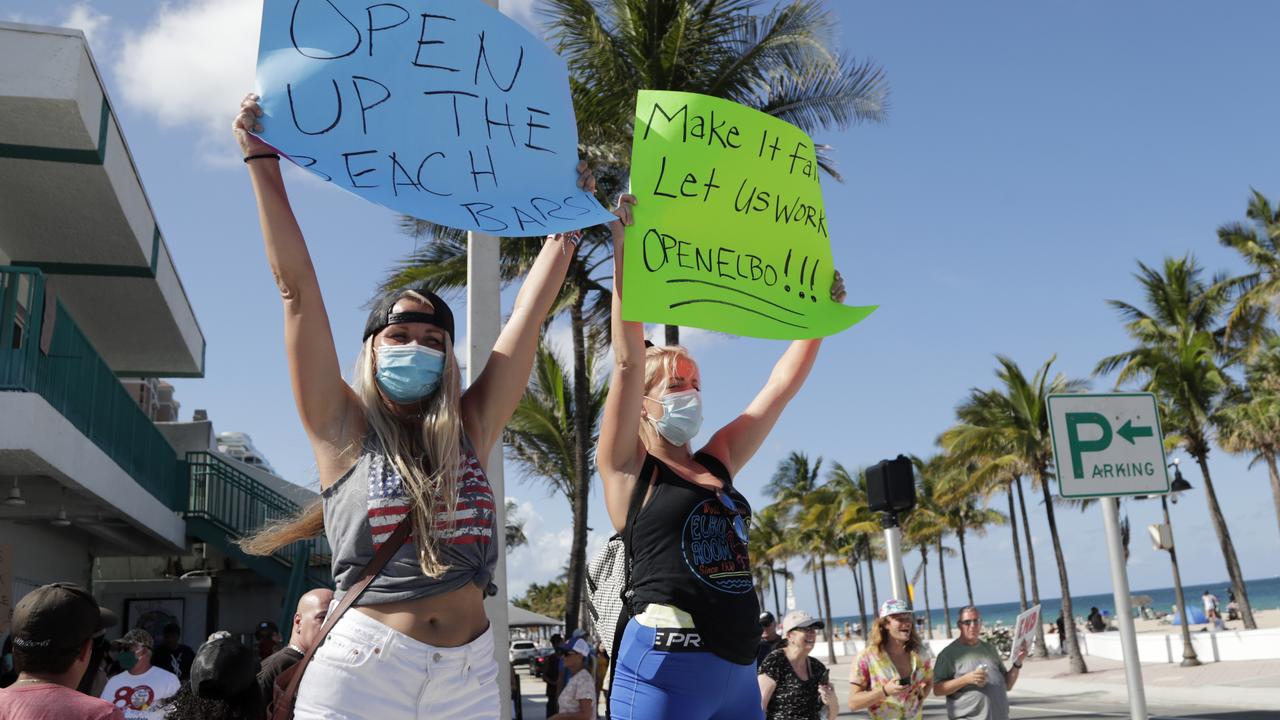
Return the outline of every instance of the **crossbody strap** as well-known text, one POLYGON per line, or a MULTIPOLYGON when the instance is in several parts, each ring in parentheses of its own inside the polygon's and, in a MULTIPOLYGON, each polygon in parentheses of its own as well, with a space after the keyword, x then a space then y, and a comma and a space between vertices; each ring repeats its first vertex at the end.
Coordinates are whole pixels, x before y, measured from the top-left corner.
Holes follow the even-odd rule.
MULTIPOLYGON (((328 614, 319 634, 297 664, 285 692, 287 698, 296 698, 298 689, 306 668, 319 647, 344 613, 358 600, 372 582, 404 544, 412 531, 412 513, 408 513, 397 526, 387 541, 381 545, 368 564, 366 564, 356 582, 346 593, 333 611, 328 614)), ((292 716, 292 702, 289 702, 289 715, 292 716)))
MULTIPOLYGON (((634 533, 634 527, 636 519, 643 507, 643 503, 646 493, 653 483, 653 478, 658 462, 656 458, 647 452, 640 472, 636 477, 635 485, 629 501, 626 522, 623 531, 623 539, 628 561, 628 574, 629 572, 629 562, 631 537, 634 533)), ((629 573, 627 585, 629 586, 629 573)))

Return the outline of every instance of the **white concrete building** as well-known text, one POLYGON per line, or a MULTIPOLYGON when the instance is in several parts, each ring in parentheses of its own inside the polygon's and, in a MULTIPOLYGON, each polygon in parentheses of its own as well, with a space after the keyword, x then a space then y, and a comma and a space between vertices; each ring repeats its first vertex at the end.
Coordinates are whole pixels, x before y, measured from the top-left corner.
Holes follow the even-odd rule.
POLYGON ((127 622, 149 602, 158 607, 185 607, 180 616, 188 644, 197 644, 219 617, 209 610, 210 577, 181 580, 168 576, 190 555, 193 541, 216 558, 209 575, 246 569, 277 588, 277 605, 319 581, 312 573, 314 544, 274 558, 243 558, 232 541, 270 518, 293 512, 297 505, 214 452, 211 426, 197 429, 195 441, 181 440, 182 432, 158 428, 161 404, 176 413, 177 404, 156 377, 202 377, 206 343, 82 32, 0 22, 0 498, 0 597, 0 625, 7 622, 12 605, 34 586, 65 579, 104 591, 94 569, 121 581, 140 581, 134 591, 110 592, 127 622), (193 602, 161 602, 179 595, 193 602), (125 561, 160 557, 159 563, 125 561))

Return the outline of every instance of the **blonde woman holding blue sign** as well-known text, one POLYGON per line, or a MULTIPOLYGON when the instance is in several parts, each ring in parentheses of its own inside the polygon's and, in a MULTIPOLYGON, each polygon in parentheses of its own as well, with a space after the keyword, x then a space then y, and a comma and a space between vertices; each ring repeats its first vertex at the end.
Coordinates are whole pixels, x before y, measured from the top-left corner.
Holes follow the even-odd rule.
MULTIPOLYGON (((794 340, 775 366, 769 380, 739 417, 714 433, 700 451, 693 452, 691 443, 702 427, 700 368, 682 347, 645 346, 643 323, 622 320, 624 225, 631 225, 634 196, 622 196, 612 227, 615 251, 612 339, 615 362, 601 426, 597 457, 609 515, 626 542, 631 562, 632 614, 621 637, 610 695, 611 716, 617 720, 734 720, 763 717, 755 661, 760 631, 747 542, 751 508, 731 480, 753 456, 808 376, 822 340, 794 340)), ((838 303, 845 297, 843 281, 837 273, 829 294, 838 303)))
MULTIPOLYGON (((323 498, 298 517, 270 528, 245 543, 248 550, 263 555, 324 532, 332 545, 332 567, 337 590, 323 645, 303 659, 294 718, 414 718, 490 720, 499 716, 498 670, 483 598, 497 593, 492 581, 497 556, 495 500, 483 467, 524 392, 542 327, 571 261, 576 234, 549 236, 518 294, 513 309, 479 378, 463 392, 454 349, 454 316, 442 299, 425 287, 387 293, 376 299, 366 324, 352 385, 344 382, 320 289, 302 233, 290 207, 275 150, 250 133, 260 131, 258 97, 247 96, 233 125, 257 198, 267 257, 284 302, 286 351, 297 408, 315 454, 323 498)), ((594 192, 594 179, 580 167, 579 187, 594 192)))

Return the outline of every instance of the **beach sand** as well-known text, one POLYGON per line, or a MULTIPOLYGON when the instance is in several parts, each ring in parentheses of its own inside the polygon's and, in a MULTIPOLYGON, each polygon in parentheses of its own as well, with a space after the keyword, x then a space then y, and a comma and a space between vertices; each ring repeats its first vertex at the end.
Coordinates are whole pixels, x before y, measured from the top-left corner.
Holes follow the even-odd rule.
MULTIPOLYGON (((1179 632, 1179 626, 1171 624, 1166 620, 1135 619, 1135 632, 1140 633, 1175 633, 1179 632)), ((1280 609, 1271 609, 1267 610, 1254 610, 1254 618, 1259 629, 1280 628, 1280 609)), ((1236 620, 1224 622, 1227 630, 1239 630, 1244 629, 1242 621, 1236 620)), ((1208 627, 1207 624, 1190 623, 1191 632, 1198 632, 1208 627)), ((1045 624, 1045 631, 1047 635, 1056 635, 1056 627, 1051 624, 1045 624)), ((1078 625, 1078 632, 1088 632, 1084 625, 1078 625)), ((1119 629, 1113 622, 1110 629, 1119 629)))

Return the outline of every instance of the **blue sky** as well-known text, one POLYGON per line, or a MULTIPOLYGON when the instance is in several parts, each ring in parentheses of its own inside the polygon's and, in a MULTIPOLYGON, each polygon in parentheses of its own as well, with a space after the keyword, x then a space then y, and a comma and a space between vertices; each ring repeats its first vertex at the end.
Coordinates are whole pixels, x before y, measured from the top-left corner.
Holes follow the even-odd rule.
MULTIPOLYGON (((1059 371, 1087 377, 1098 358, 1129 347, 1107 298, 1137 300, 1136 263, 1192 252, 1211 270, 1241 271, 1244 265, 1216 243, 1215 227, 1242 218, 1250 186, 1280 200, 1280 166, 1273 140, 1280 99, 1266 90, 1280 59, 1271 31, 1280 17, 1273 3, 833 2, 845 49, 883 65, 893 91, 887 121, 817 138, 834 146, 846 183, 823 182, 835 261, 849 282, 849 303, 882 305, 868 321, 826 342, 811 379, 737 483, 757 506, 776 463, 794 449, 856 467, 904 452, 927 454, 969 388, 993 384, 994 353, 1009 354, 1029 372, 1055 353, 1059 371)), ((282 350, 279 302, 265 262, 249 185, 227 129, 240 97, 251 88, 258 16, 254 0, 196 0, 185 2, 3 0, 0 19, 84 27, 165 236, 208 342, 206 378, 176 381, 185 419, 196 408, 207 409, 217 429, 247 432, 280 472, 299 484, 315 484, 314 464, 293 408, 282 350)), ((294 206, 312 247, 344 368, 354 361, 367 298, 387 269, 414 247, 389 212, 294 172, 287 177, 294 206)), ((1247 578, 1275 577, 1280 569, 1274 549, 1280 537, 1264 470, 1215 450, 1210 466, 1247 578)), ((708 428, 728 421, 763 383, 783 343, 691 333, 686 340, 702 365, 708 428)), ((568 503, 508 471, 507 494, 520 500, 535 544, 510 556, 512 591, 555 576, 568 549, 568 503)), ((1199 471, 1185 475, 1197 487, 1173 509, 1183 575, 1187 583, 1225 581, 1226 574, 1208 516, 1199 471)), ((1100 512, 1060 507, 1058 513, 1074 595, 1109 591, 1100 512)), ((997 528, 969 545, 977 601, 1016 600, 1008 530, 997 528)), ((1164 587, 1171 583, 1168 561, 1148 545, 1140 529, 1158 520, 1157 503, 1126 503, 1136 533, 1129 568, 1132 588, 1164 587)), ((1031 501, 1042 596, 1059 594, 1046 524, 1038 501, 1031 501)), ((831 574, 835 614, 854 611, 850 573, 831 574)), ((599 492, 592 497, 593 545, 608 533, 599 492)), ((805 577, 796 584, 800 605, 813 608, 812 583, 805 577)), ((949 561, 952 599, 962 595, 958 562, 949 561)), ((529 1, 503 8, 530 23, 529 1)))

